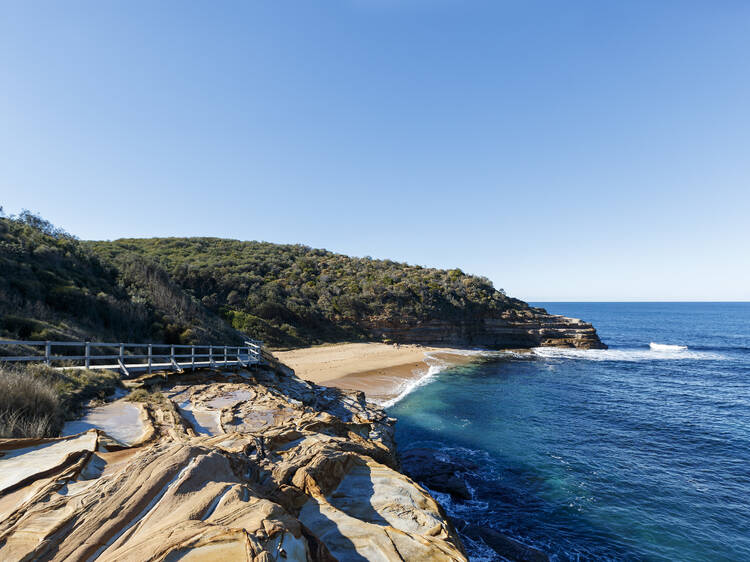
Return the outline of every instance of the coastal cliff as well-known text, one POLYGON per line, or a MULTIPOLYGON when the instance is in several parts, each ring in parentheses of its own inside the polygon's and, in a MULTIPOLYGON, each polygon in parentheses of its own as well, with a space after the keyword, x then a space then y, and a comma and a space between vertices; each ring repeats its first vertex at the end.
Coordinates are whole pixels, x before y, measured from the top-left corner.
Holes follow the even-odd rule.
POLYGON ((529 307, 524 309, 514 309, 503 312, 498 315, 451 321, 432 320, 422 321, 415 318, 403 318, 393 319, 377 318, 368 320, 367 326, 372 337, 403 343, 413 343, 425 345, 436 345, 452 347, 480 347, 492 349, 526 348, 543 346, 560 347, 571 347, 585 349, 607 349, 606 345, 602 343, 595 329, 591 324, 578 319, 549 314, 542 308, 529 307))
POLYGON ((155 560, 181 559, 270 561, 275 560, 466 560, 460 540, 439 505, 422 486, 400 473, 393 438, 393 420, 365 400, 362 393, 319 387, 298 379, 292 371, 279 364, 250 371, 192 374, 147 376, 135 381, 134 403, 121 400, 107 406, 120 408, 121 415, 134 410, 129 419, 111 419, 114 431, 129 424, 138 430, 116 442, 107 429, 95 428, 57 439, 0 440, 0 560, 40 559, 155 560))

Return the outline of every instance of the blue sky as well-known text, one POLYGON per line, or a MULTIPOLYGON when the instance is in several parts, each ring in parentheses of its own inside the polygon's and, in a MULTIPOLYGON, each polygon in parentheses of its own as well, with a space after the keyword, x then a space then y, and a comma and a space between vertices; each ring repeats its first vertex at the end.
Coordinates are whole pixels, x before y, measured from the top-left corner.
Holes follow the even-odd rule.
POLYGON ((333 0, 325 2, 3 2, 0 10, 0 203, 10 214, 27 207, 85 239, 195 235, 301 243, 354 255, 368 255, 486 275, 510 294, 529 300, 749 300, 750 288, 750 3, 743 1, 522 1, 333 0))

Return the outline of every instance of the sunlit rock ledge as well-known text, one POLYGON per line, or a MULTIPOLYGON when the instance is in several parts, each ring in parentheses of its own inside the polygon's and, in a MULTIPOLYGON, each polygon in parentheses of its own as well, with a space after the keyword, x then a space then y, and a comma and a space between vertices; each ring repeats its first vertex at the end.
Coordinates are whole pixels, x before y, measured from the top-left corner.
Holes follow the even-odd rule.
POLYGON ((398 471, 393 438, 393 420, 364 400, 364 394, 314 386, 301 380, 281 365, 271 369, 225 373, 216 372, 145 377, 136 382, 152 390, 159 384, 161 392, 146 393, 137 416, 127 415, 141 421, 119 440, 94 427, 96 415, 88 416, 92 429, 57 439, 0 440, 0 560, 255 560, 466 560, 459 539, 440 507, 425 489, 398 471))
POLYGON ((386 318, 371 318, 364 321, 371 337, 395 342, 450 347, 480 347, 490 349, 506 349, 529 348, 543 346, 588 349, 606 349, 592 324, 578 319, 549 314, 542 308, 529 307, 525 309, 511 309, 495 316, 472 315, 465 319, 421 321, 412 317, 386 318))

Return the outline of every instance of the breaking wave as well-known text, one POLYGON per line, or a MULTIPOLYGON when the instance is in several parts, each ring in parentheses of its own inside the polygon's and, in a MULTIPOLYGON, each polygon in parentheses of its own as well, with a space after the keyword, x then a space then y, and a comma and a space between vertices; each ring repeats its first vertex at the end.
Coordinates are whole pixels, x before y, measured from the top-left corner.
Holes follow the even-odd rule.
POLYGON ((450 367, 450 364, 440 359, 433 356, 429 353, 425 353, 425 362, 428 367, 420 377, 406 381, 400 389, 397 396, 389 400, 380 402, 380 407, 387 408, 392 406, 404 398, 418 388, 427 384, 434 380, 437 374, 450 367))
POLYGON ((725 357, 716 353, 688 350, 687 346, 657 344, 651 343, 648 349, 609 349, 605 350, 538 347, 531 350, 534 355, 546 359, 575 359, 595 361, 623 361, 632 362, 666 360, 721 360, 725 357))
POLYGON ((687 350, 688 348, 687 346, 679 345, 663 344, 652 342, 650 342, 649 346, 651 350, 656 351, 672 351, 687 350))

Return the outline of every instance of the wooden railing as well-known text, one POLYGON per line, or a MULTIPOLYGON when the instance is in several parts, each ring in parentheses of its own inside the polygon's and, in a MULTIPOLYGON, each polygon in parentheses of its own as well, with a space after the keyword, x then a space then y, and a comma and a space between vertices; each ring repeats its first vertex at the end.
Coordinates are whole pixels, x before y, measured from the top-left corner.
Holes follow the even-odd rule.
POLYGON ((246 367, 264 362, 261 350, 262 342, 248 339, 243 346, 211 345, 183 345, 140 343, 120 343, 0 340, 0 362, 42 362, 54 367, 117 370, 129 377, 131 373, 144 371, 148 372, 169 370, 181 372, 185 369, 234 367, 246 367), (30 347, 41 350, 39 354, 25 355, 10 355, 5 353, 30 347), (78 354, 59 353, 60 349, 78 351, 78 354), (114 353, 102 353, 112 349, 117 351, 114 353), (58 353, 52 353, 57 348, 58 353))

